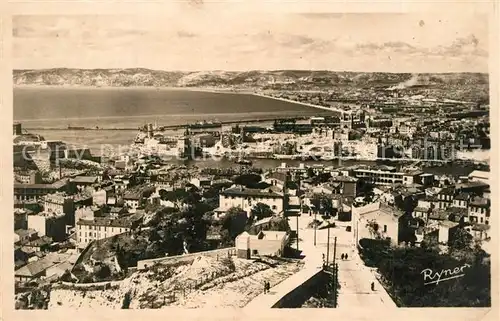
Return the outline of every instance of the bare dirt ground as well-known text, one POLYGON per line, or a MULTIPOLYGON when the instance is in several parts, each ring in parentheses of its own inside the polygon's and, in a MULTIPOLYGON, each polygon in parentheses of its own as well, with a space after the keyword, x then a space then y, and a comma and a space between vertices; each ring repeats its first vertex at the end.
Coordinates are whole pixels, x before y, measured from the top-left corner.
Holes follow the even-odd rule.
POLYGON ((240 308, 244 306, 263 291, 265 281, 269 281, 273 287, 301 269, 302 262, 294 260, 264 258, 260 260, 245 260, 234 257, 218 259, 203 256, 199 256, 190 264, 158 266, 146 271, 135 272, 128 278, 107 290, 95 289, 89 290, 61 288, 54 287, 51 292, 48 309, 61 308, 97 308, 120 309, 126 306, 131 309, 158 308, 173 306, 190 308, 229 307, 240 308))

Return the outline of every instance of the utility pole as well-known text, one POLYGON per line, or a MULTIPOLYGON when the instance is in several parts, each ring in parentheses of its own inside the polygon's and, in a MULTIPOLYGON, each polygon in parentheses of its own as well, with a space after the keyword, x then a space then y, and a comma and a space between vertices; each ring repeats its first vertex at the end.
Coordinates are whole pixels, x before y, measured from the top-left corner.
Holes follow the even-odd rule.
POLYGON ((328 268, 329 260, 329 256, 330 240, 330 227, 328 227, 327 240, 327 248, 326 261, 326 265, 328 268))
POLYGON ((317 229, 316 218, 317 213, 315 211, 314 220, 314 246, 316 246, 316 233, 317 229))
POLYGON ((336 253, 337 237, 334 238, 334 243, 333 262, 333 285, 334 303, 334 307, 338 306, 337 305, 337 292, 338 272, 338 266, 336 263, 336 253))
POLYGON ((297 214, 296 219, 296 231, 297 245, 297 249, 299 252, 299 217, 297 214))

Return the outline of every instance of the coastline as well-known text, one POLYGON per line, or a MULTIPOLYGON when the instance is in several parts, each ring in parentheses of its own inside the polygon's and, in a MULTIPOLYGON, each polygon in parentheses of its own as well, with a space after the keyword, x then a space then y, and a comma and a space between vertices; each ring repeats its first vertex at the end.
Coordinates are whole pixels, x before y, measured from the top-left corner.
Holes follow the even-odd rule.
POLYGON ((14 83, 13 89, 75 89, 88 90, 90 89, 95 90, 111 90, 109 89, 118 90, 132 89, 155 90, 178 90, 187 91, 204 92, 215 93, 250 94, 255 94, 255 92, 251 90, 239 89, 229 89, 205 87, 192 87, 170 86, 101 86, 79 85, 66 85, 24 84, 18 85, 14 83))
POLYGON ((328 111, 339 113, 346 112, 344 111, 345 110, 328 107, 301 102, 288 99, 285 98, 275 97, 261 93, 255 92, 253 95, 265 98, 277 100, 300 105, 316 108, 328 111))

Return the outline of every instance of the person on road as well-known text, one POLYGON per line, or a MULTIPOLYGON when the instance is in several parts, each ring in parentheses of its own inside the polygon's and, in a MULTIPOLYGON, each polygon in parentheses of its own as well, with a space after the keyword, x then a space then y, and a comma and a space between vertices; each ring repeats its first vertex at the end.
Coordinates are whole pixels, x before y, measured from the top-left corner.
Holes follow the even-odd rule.
POLYGON ((345 256, 345 254, 341 254, 341 259, 344 260, 345 256))
POLYGON ((375 289, 375 284, 373 281, 371 284, 371 290, 374 291, 375 289))
POLYGON ((349 259, 348 258, 348 256, 347 252, 344 256, 345 260, 349 259))
POLYGON ((264 281, 264 294, 268 293, 267 292, 267 281, 264 281))

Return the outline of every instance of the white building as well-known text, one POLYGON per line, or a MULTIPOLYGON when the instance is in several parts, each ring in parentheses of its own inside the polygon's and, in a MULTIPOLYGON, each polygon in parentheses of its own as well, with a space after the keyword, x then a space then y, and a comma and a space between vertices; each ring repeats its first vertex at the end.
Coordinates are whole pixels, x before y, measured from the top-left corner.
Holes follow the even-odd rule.
POLYGON ((258 203, 267 204, 275 214, 279 214, 283 212, 284 208, 284 196, 269 190, 250 189, 243 187, 232 187, 221 192, 219 196, 219 207, 218 211, 226 211, 234 207, 239 207, 249 214, 252 208, 258 203))
POLYGON ((39 236, 46 236, 51 237, 55 241, 63 241, 66 237, 66 229, 65 214, 61 212, 42 212, 37 214, 28 216, 28 228, 37 231, 39 236))
POLYGON ((130 231, 134 225, 138 223, 142 217, 133 215, 127 217, 114 219, 102 217, 95 217, 92 219, 80 219, 76 225, 76 235, 78 247, 81 249, 86 247, 91 241, 107 238, 130 231))

